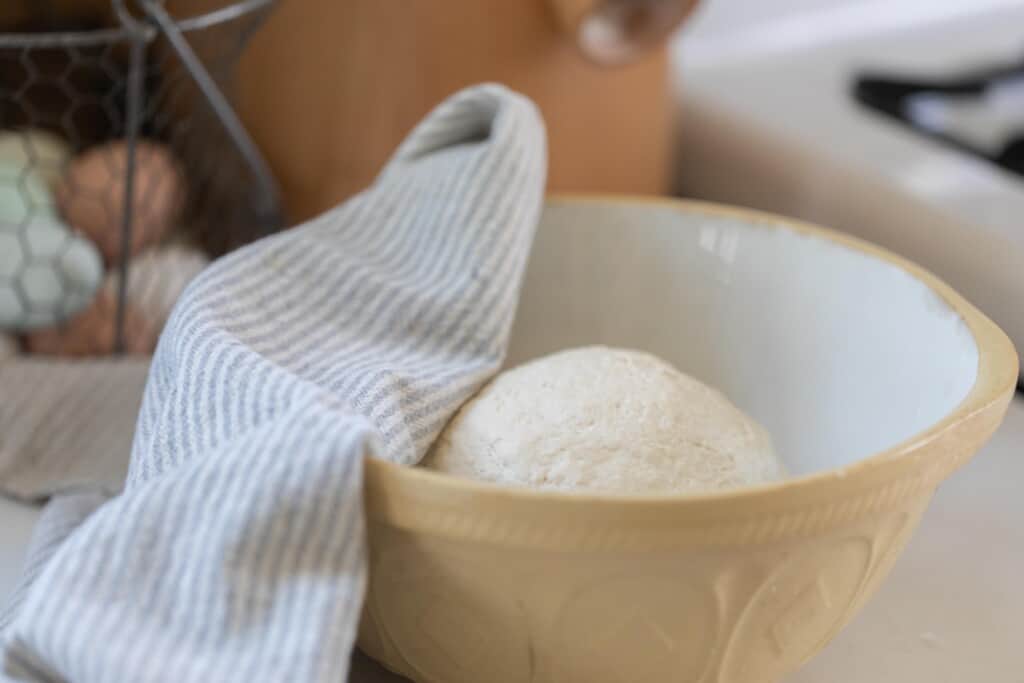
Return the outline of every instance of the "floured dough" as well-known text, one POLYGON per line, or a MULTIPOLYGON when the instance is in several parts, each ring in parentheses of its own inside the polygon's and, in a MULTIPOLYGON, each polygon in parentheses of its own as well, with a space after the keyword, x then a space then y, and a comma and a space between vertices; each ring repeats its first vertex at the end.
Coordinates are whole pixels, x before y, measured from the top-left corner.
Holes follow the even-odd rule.
POLYGON ((502 484, 571 491, 634 493, 700 492, 771 481, 780 478, 784 471, 772 448, 768 433, 716 391, 646 352, 587 346, 546 356, 500 374, 461 409, 445 430, 424 462, 426 467, 460 476, 502 484))

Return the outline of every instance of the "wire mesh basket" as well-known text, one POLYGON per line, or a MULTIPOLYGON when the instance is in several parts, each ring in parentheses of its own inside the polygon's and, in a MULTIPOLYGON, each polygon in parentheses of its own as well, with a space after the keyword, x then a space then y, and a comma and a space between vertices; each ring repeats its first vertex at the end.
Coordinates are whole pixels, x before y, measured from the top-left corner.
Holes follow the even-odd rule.
MULTIPOLYGON (((281 227, 277 188, 269 169, 230 105, 235 69, 245 45, 272 8, 273 0, 241 0, 188 16, 177 16, 159 0, 115 0, 86 12, 67 13, 52 0, 5 1, 0 9, 0 488, 23 497, 44 496, 53 485, 30 481, 17 474, 72 443, 77 451, 113 449, 125 458, 145 377, 147 359, 178 295, 209 260, 281 227)), ((86 476, 69 463, 66 485, 86 476)))

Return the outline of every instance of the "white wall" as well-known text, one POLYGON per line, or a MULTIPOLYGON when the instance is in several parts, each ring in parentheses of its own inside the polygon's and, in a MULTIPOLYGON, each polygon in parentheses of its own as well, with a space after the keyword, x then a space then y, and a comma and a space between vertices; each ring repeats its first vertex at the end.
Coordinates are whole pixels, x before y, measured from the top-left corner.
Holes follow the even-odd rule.
POLYGON ((842 39, 877 36, 888 31, 917 29, 931 22, 948 21, 953 18, 979 16, 1007 6, 1024 7, 1024 0, 702 0, 702 4, 677 38, 676 49, 684 50, 689 61, 716 63, 741 55, 762 54, 810 47, 842 39))
MULTIPOLYGON (((704 38, 739 31, 769 22, 790 18, 797 15, 829 10, 871 1, 872 0, 702 0, 702 4, 691 20, 691 27, 686 31, 704 38)), ((894 3, 903 0, 889 0, 894 3)))

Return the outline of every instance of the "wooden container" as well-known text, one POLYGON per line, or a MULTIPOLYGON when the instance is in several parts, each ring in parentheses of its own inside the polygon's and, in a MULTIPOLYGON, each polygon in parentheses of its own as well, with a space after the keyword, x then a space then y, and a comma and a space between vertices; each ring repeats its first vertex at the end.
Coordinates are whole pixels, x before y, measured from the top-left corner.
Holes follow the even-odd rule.
POLYGON ((518 0, 466 0, 441 3, 417 0, 284 0, 265 27, 257 34, 242 64, 238 104, 246 123, 266 153, 281 182, 290 219, 299 220, 318 213, 367 185, 412 126, 430 109, 454 91, 476 82, 497 81, 523 92, 538 102, 548 124, 550 160, 549 183, 552 190, 594 190, 658 194, 668 189, 671 144, 665 36, 685 18, 697 0, 518 0), (621 24, 622 36, 634 49, 606 51, 579 49, 590 17, 610 17, 621 24))

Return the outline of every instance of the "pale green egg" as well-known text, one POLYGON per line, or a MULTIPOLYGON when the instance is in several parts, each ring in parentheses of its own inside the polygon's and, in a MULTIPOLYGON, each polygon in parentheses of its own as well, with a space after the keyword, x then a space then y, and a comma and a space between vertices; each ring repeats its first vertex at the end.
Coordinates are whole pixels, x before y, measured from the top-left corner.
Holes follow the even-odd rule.
POLYGON ((12 131, 0 132, 0 159, 28 169, 52 189, 60 179, 71 156, 71 147, 63 138, 46 130, 29 128, 12 131))
POLYGON ((56 215, 51 194, 44 181, 29 169, 15 162, 0 159, 0 329, 23 331, 53 325, 85 308, 91 301, 103 277, 102 259, 96 247, 82 236, 71 231, 56 215))
POLYGON ((14 230, 41 218, 48 221, 57 218, 53 197, 44 179, 30 168, 19 162, 0 158, 0 230, 14 230))

